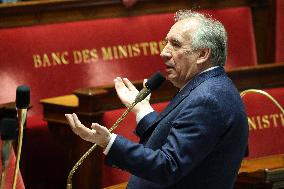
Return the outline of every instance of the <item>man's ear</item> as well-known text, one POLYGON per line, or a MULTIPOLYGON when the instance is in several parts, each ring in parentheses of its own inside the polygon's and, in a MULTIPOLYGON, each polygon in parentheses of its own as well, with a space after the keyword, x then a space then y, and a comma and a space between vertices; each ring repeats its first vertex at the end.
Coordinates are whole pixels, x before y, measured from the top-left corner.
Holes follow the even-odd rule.
POLYGON ((207 61, 209 58, 211 54, 211 49, 207 48, 203 49, 201 49, 199 50, 199 54, 197 60, 197 64, 201 64, 207 61))

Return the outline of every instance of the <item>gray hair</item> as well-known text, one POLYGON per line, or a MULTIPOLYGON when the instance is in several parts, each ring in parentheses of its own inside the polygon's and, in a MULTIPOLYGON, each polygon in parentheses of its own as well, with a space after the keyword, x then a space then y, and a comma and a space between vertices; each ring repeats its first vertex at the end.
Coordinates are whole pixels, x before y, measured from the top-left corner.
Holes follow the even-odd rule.
POLYGON ((201 24, 199 28, 191 36, 192 40, 191 42, 192 50, 195 50, 207 48, 211 49, 211 55, 209 59, 211 64, 215 66, 224 66, 226 61, 227 55, 227 35, 226 31, 224 27, 220 22, 208 15, 203 14, 191 11, 192 10, 179 10, 178 12, 177 10, 175 17, 175 21, 177 22, 181 20, 192 18, 197 19, 200 23, 201 24))

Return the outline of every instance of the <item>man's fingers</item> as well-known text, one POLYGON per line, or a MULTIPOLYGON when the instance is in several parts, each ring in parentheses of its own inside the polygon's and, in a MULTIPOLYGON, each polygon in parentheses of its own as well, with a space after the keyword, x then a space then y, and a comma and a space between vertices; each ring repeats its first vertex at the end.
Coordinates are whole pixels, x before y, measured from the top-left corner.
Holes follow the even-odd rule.
POLYGON ((73 118, 74 117, 70 114, 65 114, 65 116, 68 122, 72 129, 75 128, 75 124, 73 118))
POLYGON ((109 135, 109 132, 107 128, 96 123, 92 123, 92 124, 91 128, 95 130, 97 133, 106 137, 109 135))
POLYGON ((81 123, 76 114, 74 113, 72 114, 75 125, 76 126, 80 124, 81 124, 81 123))
POLYGON ((114 82, 116 90, 118 94, 121 92, 125 93, 124 92, 125 90, 129 90, 120 77, 118 77, 114 79, 114 82))
POLYGON ((136 87, 126 78, 123 78, 123 81, 128 88, 129 90, 133 91, 137 91, 136 87))

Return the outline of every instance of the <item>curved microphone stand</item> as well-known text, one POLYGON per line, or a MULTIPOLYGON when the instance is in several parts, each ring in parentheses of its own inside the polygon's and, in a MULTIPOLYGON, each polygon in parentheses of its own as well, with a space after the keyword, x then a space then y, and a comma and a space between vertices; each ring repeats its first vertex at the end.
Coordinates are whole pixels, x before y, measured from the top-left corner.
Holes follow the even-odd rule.
MULTIPOLYGON (((133 108, 136 104, 140 102, 144 99, 150 94, 151 90, 153 90, 159 87, 165 79, 158 71, 157 73, 152 76, 151 77, 147 82, 145 85, 145 86, 138 94, 136 98, 129 108, 127 108, 127 109, 118 119, 109 130, 109 132, 111 132, 116 129, 121 122, 126 116, 133 108)), ((67 180, 67 185, 66 189, 72 189, 72 179, 73 175, 78 168, 88 156, 88 155, 95 150, 97 146, 95 143, 79 160, 74 166, 69 173, 67 180)))

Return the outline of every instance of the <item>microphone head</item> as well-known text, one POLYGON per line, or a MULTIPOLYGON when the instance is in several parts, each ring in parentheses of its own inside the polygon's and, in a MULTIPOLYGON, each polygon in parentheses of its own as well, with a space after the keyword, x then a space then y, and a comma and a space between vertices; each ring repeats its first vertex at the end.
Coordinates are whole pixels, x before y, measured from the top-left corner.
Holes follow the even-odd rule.
POLYGON ((30 88, 28 86, 22 85, 23 86, 18 86, 16 92, 16 107, 19 109, 27 109, 30 103, 30 88))
POLYGON ((146 88, 152 91, 156 89, 165 81, 165 77, 159 72, 157 72, 151 76, 145 84, 146 88))
POLYGON ((4 140, 15 140, 17 135, 17 121, 16 119, 8 118, 3 118, 1 121, 1 139, 4 140))

